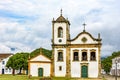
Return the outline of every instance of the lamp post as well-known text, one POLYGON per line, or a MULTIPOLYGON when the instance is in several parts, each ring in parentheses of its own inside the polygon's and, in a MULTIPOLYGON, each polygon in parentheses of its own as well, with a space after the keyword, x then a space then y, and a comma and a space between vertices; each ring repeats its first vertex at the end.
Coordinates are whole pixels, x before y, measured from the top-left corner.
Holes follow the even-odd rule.
POLYGON ((117 62, 118 62, 116 57, 115 64, 115 80, 117 80, 117 62))

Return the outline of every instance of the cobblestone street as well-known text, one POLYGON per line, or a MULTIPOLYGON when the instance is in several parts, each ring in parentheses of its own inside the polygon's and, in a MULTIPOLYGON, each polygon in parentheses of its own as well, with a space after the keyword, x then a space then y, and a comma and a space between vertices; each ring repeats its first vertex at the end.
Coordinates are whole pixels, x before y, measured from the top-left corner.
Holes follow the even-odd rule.
POLYGON ((88 79, 82 78, 84 79, 75 79, 78 80, 103 80, 101 79, 88 79))
MULTIPOLYGON (((105 79, 108 80, 115 80, 115 76, 108 75, 104 75, 105 79)), ((117 77, 117 80, 120 80, 120 77, 117 77)))

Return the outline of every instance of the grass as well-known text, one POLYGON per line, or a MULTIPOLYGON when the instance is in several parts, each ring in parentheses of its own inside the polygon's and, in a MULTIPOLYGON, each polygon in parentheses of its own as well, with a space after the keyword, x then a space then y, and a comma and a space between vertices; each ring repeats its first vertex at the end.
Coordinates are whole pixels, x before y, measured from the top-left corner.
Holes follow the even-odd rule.
MULTIPOLYGON (((0 80, 40 80, 40 78, 38 77, 32 77, 29 79, 27 75, 14 75, 16 76, 10 75, 0 75, 0 80)), ((70 79, 63 77, 55 77, 51 79, 56 80, 76 80, 74 79, 70 79)))
POLYGON ((75 79, 71 79, 63 77, 54 77, 53 80, 77 80, 75 79))
POLYGON ((0 75, 0 80, 39 80, 39 77, 33 77, 29 79, 27 75, 14 75, 16 76, 10 75, 0 75))
MULTIPOLYGON (((40 77, 32 77, 29 79, 27 75, 14 75, 16 76, 10 75, 0 75, 0 80, 40 80, 40 77)), ((84 80, 84 79, 71 79, 63 77, 55 77, 51 79, 54 80, 84 80)), ((103 78, 103 80, 107 80, 105 79, 103 78)), ((87 79, 89 80, 91 79, 87 79)), ((46 80, 46 79, 45 78, 45 80, 46 80)), ((85 80, 88 80, 86 79, 85 80)))

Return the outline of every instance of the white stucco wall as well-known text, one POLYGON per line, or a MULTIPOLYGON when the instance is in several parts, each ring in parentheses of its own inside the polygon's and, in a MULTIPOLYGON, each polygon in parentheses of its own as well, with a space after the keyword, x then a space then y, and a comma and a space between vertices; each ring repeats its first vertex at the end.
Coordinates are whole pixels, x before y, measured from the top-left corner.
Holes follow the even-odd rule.
MULTIPOLYGON (((110 69, 116 69, 116 64, 114 64, 116 63, 112 64, 112 68, 110 69)), ((117 63, 117 69, 120 69, 120 63, 117 63)))
POLYGON ((117 69, 120 69, 120 56, 118 57, 114 57, 116 58, 112 59, 112 68, 110 69, 116 69, 116 60, 117 62, 117 69))
POLYGON ((64 77, 66 74, 66 49, 64 48, 57 48, 55 49, 54 60, 55 58, 54 63, 55 63, 54 66, 55 76, 60 77, 64 77), (61 62, 62 61, 57 61, 58 56, 57 52, 58 54, 58 50, 63 50, 63 61, 61 62), (60 70, 59 72, 59 66, 63 67, 62 68, 61 72, 60 70))
POLYGON ((97 78, 98 76, 98 71, 99 73, 98 66, 98 49, 96 48, 71 48, 70 52, 71 54, 71 77, 81 77, 81 65, 83 64, 87 64, 88 66, 88 77, 91 78, 97 78), (90 61, 90 51, 91 49, 95 49, 96 51, 96 61, 90 61), (88 58, 87 57, 88 61, 83 62, 85 61, 81 61, 82 57, 82 51, 80 51, 84 49, 88 50, 87 51, 88 56, 87 54, 88 58), (79 61, 73 61, 73 50, 78 50, 79 52, 79 61))
POLYGON ((12 55, 8 57, 3 59, 0 63, 0 74, 2 74, 2 69, 4 69, 4 74, 12 74, 12 69, 11 68, 7 68, 6 66, 7 62, 12 55), (3 60, 5 64, 2 64, 3 60))
POLYGON ((50 76, 51 72, 51 63, 30 63, 30 74, 33 76, 38 76, 38 68, 43 68, 43 76, 46 77, 50 76))
POLYGON ((81 69, 80 62, 79 62, 75 61, 77 62, 72 62, 71 65, 71 77, 81 77, 81 69))
POLYGON ((2 63, 0 61, 0 74, 2 74, 2 63))
POLYGON ((99 68, 98 65, 98 62, 89 62, 88 75, 88 77, 93 78, 97 78, 98 76, 99 69, 98 71, 99 68))
POLYGON ((83 34, 78 37, 78 38, 71 42, 71 44, 88 44, 97 43, 97 41, 95 41, 87 34, 83 34), (84 37, 88 40, 85 42, 86 43, 82 42, 82 39, 84 37))
POLYGON ((54 35, 53 33, 54 37, 54 43, 57 44, 66 44, 66 23, 55 23, 54 26, 54 35), (58 28, 61 27, 63 28, 63 38, 58 38, 58 28), (59 42, 59 39, 63 40, 61 41, 63 42, 59 42))

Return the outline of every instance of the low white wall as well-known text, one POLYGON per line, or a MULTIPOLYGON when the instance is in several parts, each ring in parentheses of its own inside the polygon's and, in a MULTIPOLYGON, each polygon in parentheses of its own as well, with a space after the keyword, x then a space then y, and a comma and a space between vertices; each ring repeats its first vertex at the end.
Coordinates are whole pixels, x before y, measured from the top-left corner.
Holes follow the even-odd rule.
POLYGON ((54 60, 55 66, 54 64, 55 76, 58 77, 65 77, 66 73, 66 49, 64 48, 59 48, 55 49, 55 51, 54 59, 56 60, 54 60), (57 60, 58 56, 58 50, 63 50, 63 61, 59 61, 57 60), (59 67, 60 65, 62 68, 62 70, 60 72, 59 67))
POLYGON ((34 76, 38 76, 38 68, 43 68, 43 76, 46 77, 50 76, 51 72, 51 63, 30 63, 30 75, 34 76))
POLYGON ((88 77, 93 78, 97 78, 98 77, 99 69, 98 71, 99 66, 98 68, 98 63, 96 62, 91 62, 89 63, 88 72, 88 77))

